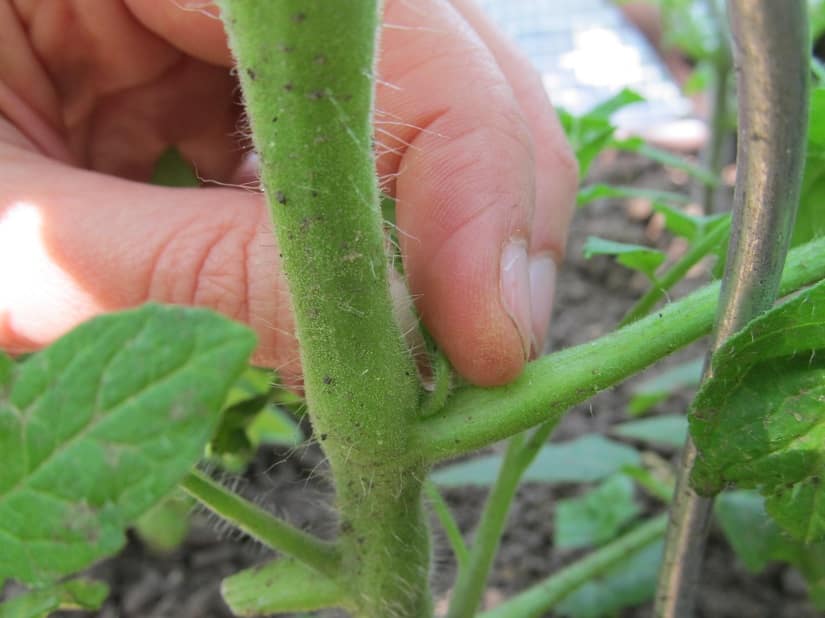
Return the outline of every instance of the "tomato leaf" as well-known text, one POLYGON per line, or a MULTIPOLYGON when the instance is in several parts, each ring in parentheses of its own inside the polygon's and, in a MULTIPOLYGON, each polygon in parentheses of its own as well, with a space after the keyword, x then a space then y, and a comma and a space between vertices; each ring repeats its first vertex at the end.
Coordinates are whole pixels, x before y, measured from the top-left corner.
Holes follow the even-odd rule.
POLYGON ((93 611, 99 609, 109 594, 108 586, 102 582, 81 578, 77 578, 51 586, 26 592, 0 604, 0 618, 43 618, 58 610, 80 610, 93 611))
POLYGON ((221 586, 221 594, 235 616, 258 616, 280 612, 308 611, 337 606, 346 600, 346 592, 338 583, 308 566, 291 558, 278 558, 266 564, 242 571, 224 580, 221 586))
POLYGON ((825 281, 810 289, 753 321, 721 347, 712 360, 712 378, 704 383, 696 397, 690 416, 690 430, 700 454, 692 479, 697 490, 706 495, 712 495, 731 482, 742 488, 757 488, 766 499, 766 508, 780 526, 796 538, 809 543, 825 539, 825 496, 820 480, 825 477, 825 329, 825 281))
POLYGON ((171 490, 200 457, 216 426, 221 406, 256 342, 250 330, 206 310, 147 305, 139 309, 101 316, 80 326, 43 351, 16 365, 0 397, 0 449, 5 459, 0 471, 0 581, 9 576, 29 584, 44 584, 81 569, 124 545, 124 529, 171 490))
POLYGON ((625 475, 619 474, 607 479, 594 489, 580 497, 560 500, 557 505, 554 527, 554 544, 560 549, 569 549, 600 545, 615 538, 629 522, 636 518, 640 510, 634 499, 634 485, 632 480, 625 475))
POLYGON ((655 270, 665 261, 666 257, 661 251, 639 245, 618 242, 591 236, 586 239, 583 249, 584 256, 588 259, 595 255, 613 255, 619 263, 627 267, 641 272, 651 279, 655 279, 655 270))
MULTIPOLYGON (((589 434, 574 440, 546 445, 541 449, 533 462, 527 469, 523 477, 525 482, 569 483, 581 483, 598 481, 620 471, 625 465, 636 465, 640 463, 639 453, 633 448, 595 434, 589 434)), ((499 454, 478 457, 468 461, 447 465, 435 471, 430 478, 437 484, 444 487, 470 485, 491 485, 497 477, 503 456, 499 454)))

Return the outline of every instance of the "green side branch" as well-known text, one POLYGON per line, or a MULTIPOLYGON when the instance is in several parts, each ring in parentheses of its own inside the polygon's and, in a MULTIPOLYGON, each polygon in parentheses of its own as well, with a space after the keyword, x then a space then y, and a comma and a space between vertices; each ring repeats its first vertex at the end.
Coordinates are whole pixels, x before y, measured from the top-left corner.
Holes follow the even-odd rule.
POLYGON ((220 485, 199 471, 192 471, 181 483, 181 488, 187 493, 231 524, 270 547, 298 559, 322 573, 331 577, 338 577, 340 557, 334 545, 321 540, 278 519, 220 485))
MULTIPOLYGON (((519 378, 509 385, 493 388, 467 387, 455 392, 438 414, 420 421, 416 429, 415 440, 421 452, 434 462, 470 452, 516 434, 538 424, 558 418, 573 405, 579 403, 637 373, 670 353, 710 332, 719 293, 719 283, 714 283, 679 301, 668 304, 659 311, 610 334, 588 343, 566 349, 530 363, 519 378)), ((780 287, 780 295, 786 295, 825 277, 825 237, 790 251, 780 287)))
POLYGON ((428 587, 429 536, 421 506, 421 484, 426 475, 424 466, 407 458, 420 395, 417 372, 393 314, 372 150, 373 66, 379 13, 377 0, 339 0, 333 9, 327 0, 222 0, 219 4, 236 60, 254 143, 260 157, 262 181, 268 199, 292 299, 310 416, 335 476, 340 522, 341 569, 353 579, 349 585, 359 599, 358 616, 425 616, 430 614, 428 587))

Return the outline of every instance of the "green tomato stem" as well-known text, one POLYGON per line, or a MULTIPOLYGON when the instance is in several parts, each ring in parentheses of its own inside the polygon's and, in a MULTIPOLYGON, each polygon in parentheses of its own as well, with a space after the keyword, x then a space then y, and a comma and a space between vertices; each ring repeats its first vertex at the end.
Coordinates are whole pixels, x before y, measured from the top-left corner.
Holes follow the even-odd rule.
POLYGON ((420 396, 417 371, 393 312, 372 146, 373 79, 379 0, 340 0, 332 7, 328 0, 220 0, 222 15, 236 60, 255 147, 261 159, 261 176, 273 219, 293 305, 310 418, 333 471, 340 522, 339 544, 347 589, 353 591, 356 615, 377 618, 430 616, 432 607, 428 584, 429 536, 420 496, 427 469, 408 457, 420 396))
POLYGON ((505 528, 509 511, 525 470, 529 467, 555 427, 557 422, 548 422, 538 428, 531 435, 520 434, 510 439, 496 480, 486 501, 485 506, 476 531, 466 568, 460 570, 455 584, 447 618, 472 618, 480 605, 487 580, 505 528))
MULTIPOLYGON (((560 351, 528 364, 521 376, 509 385, 494 388, 466 387, 455 392, 438 414, 418 421, 413 442, 419 446, 412 451, 423 453, 432 463, 470 452, 516 434, 540 423, 560 418, 568 408, 629 377, 676 350, 709 333, 714 319, 720 285, 717 281, 678 301, 668 304, 656 313, 596 340, 560 351)), ((780 287, 780 294, 785 295, 825 278, 825 238, 820 238, 790 251, 780 287)))
POLYGON ((225 488, 198 471, 192 471, 181 483, 181 489, 231 524, 268 546, 299 560, 330 577, 337 577, 339 573, 340 556, 333 544, 323 541, 280 520, 225 488))
POLYGON ((433 510, 437 516, 455 556, 459 572, 467 567, 469 557, 469 553, 458 525, 450 510, 448 505, 437 487, 432 481, 428 481, 425 485, 426 494, 433 510))

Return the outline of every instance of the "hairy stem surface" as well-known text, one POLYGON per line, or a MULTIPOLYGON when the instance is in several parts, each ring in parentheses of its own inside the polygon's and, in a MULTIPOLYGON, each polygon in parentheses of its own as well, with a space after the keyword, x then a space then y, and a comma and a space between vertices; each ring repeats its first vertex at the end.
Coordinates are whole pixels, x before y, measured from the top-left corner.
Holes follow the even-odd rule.
POLYGON ((181 487, 184 491, 234 526, 270 547, 302 561, 325 575, 337 576, 339 557, 334 545, 323 541, 278 519, 230 491, 198 471, 192 471, 181 483, 181 487))
POLYGON ((429 616, 431 603, 428 590, 429 534, 422 512, 421 485, 426 469, 406 456, 420 398, 417 374, 392 311, 372 148, 373 69, 380 3, 376 0, 338 0, 333 8, 327 0, 221 0, 222 15, 236 60, 255 146, 260 157, 262 180, 274 222, 293 304, 310 416, 334 474, 340 523, 341 570, 356 601, 356 615, 376 618, 429 616))

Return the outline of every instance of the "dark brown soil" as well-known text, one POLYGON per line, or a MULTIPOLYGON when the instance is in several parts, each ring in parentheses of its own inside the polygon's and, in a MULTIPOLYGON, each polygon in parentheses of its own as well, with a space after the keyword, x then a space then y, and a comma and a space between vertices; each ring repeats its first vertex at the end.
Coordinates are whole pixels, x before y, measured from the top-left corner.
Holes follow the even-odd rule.
MULTIPOLYGON (((245 567, 268 560, 270 552, 200 510, 194 514, 192 530, 184 545, 169 555, 153 555, 133 536, 122 554, 94 567, 91 574, 108 582, 113 592, 99 616, 110 618, 219 618, 231 615, 219 596, 220 579, 245 567)), ((666 236, 649 238, 655 227, 648 216, 632 219, 621 203, 600 203, 580 210, 573 225, 567 260, 558 283, 551 347, 557 349, 580 343, 610 331, 645 286, 644 281, 606 258, 583 260, 580 247, 588 234, 626 242, 670 244, 666 236)), ((716 529, 711 534, 696 615, 702 618, 810 618, 820 615, 807 603, 804 582, 794 570, 777 564, 758 576, 751 576, 737 560, 716 529)), ((581 488, 527 484, 519 490, 490 582, 488 600, 501 599, 535 582, 571 560, 571 556, 554 551, 552 537, 554 503, 558 498, 576 494, 581 488)), ((313 444, 294 453, 266 450, 238 484, 244 494, 284 516, 298 526, 329 536, 334 528, 326 471, 320 451, 313 444)), ((624 384, 574 409, 563 421, 552 439, 566 439, 590 432, 606 433, 612 424, 623 418, 629 387, 624 384)), ((601 164, 611 182, 684 191, 659 167, 625 156, 601 164)), ((484 489, 447 490, 446 496, 464 533, 470 535, 484 501, 484 489)), ((454 567, 446 542, 437 535, 433 586, 442 599, 449 588, 454 567)), ((671 399, 662 410, 679 411, 686 408, 688 393, 671 399)), ((650 606, 625 611, 621 616, 635 618, 650 615, 650 606)), ((679 354, 680 359, 701 354, 700 348, 679 354)), ((661 450, 661 454, 673 460, 677 454, 661 450)))

